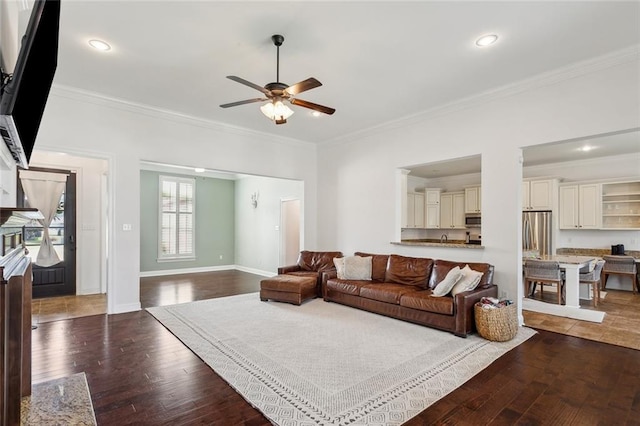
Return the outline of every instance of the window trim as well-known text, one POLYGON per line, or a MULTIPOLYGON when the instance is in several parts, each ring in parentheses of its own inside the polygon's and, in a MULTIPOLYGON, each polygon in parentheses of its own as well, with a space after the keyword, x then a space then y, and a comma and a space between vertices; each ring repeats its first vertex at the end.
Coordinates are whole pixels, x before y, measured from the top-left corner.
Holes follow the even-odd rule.
MULTIPOLYGON (((183 261, 191 261, 196 260, 196 179, 184 177, 167 175, 158 175, 158 223, 157 230, 158 234, 157 239, 157 263, 183 261), (192 201, 192 212, 183 214, 190 214, 192 218, 192 249, 190 254, 178 254, 164 255, 162 252, 162 218, 163 214, 162 195, 163 181, 176 182, 178 189, 180 183, 187 183, 192 185, 193 194, 192 201)), ((178 218, 180 214, 177 207, 176 212, 176 220, 179 222, 178 218)), ((176 196, 179 198, 179 191, 176 196)))

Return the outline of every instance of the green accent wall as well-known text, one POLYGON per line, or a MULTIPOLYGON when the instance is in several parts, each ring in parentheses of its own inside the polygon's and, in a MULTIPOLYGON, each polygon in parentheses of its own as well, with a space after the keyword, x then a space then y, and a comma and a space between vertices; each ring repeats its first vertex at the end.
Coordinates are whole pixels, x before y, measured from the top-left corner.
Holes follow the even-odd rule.
POLYGON ((234 264, 235 242, 235 209, 234 205, 235 193, 235 181, 220 179, 141 170, 140 175, 140 271, 144 272, 208 267, 234 264), (187 261, 157 262, 158 253, 159 189, 159 175, 176 176, 195 179, 195 247, 196 259, 187 261))

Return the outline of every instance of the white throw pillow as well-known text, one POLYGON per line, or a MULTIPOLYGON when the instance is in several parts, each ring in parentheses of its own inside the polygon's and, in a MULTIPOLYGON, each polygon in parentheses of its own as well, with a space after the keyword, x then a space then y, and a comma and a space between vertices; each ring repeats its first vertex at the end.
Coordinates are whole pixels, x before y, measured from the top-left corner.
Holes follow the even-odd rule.
POLYGON ((476 288, 482 277, 483 273, 478 271, 472 270, 468 264, 462 269, 463 276, 454 286, 451 291, 452 297, 459 293, 472 290, 476 288))
POLYGON ((351 256, 344 258, 344 273, 345 279, 360 280, 371 280, 372 266, 372 257, 351 256))
POLYGON ((342 258, 334 258, 333 261, 336 268, 337 274, 337 278, 340 279, 345 279, 344 275, 345 267, 345 259, 344 257, 342 258))
POLYGON ((435 287, 432 292, 432 296, 440 297, 448 294, 454 286, 461 278, 463 274, 459 266, 455 266, 457 267, 451 269, 444 279, 439 283, 435 287))

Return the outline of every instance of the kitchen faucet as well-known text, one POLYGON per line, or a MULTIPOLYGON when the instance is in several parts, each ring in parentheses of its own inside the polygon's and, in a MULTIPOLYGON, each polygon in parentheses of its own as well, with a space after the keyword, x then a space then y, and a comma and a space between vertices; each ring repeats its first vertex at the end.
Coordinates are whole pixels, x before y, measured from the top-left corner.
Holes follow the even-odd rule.
POLYGON ((442 234, 441 238, 440 239, 440 243, 442 243, 446 241, 448 241, 448 237, 447 234, 442 234))

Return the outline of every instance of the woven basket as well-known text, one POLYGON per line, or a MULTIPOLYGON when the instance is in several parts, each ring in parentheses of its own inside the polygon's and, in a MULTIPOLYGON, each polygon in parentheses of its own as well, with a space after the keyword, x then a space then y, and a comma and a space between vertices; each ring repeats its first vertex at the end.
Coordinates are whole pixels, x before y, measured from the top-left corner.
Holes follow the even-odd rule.
POLYGON ((483 309, 479 302, 474 305, 476 327, 479 334, 485 339, 493 341, 507 341, 513 339, 516 335, 518 330, 517 315, 517 309, 515 304, 493 309, 483 309))

